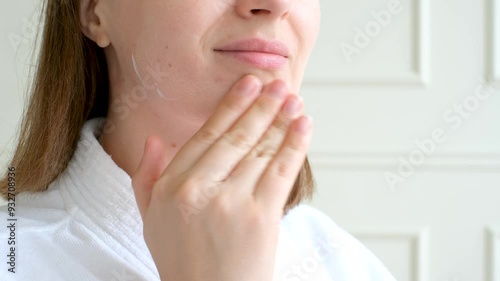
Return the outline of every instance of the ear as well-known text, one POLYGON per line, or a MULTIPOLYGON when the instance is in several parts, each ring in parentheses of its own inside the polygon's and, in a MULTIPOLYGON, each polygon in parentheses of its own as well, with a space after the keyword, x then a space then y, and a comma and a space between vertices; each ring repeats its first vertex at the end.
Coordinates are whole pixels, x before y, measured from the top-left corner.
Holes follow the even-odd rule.
POLYGON ((85 36, 96 43, 96 44, 102 48, 109 46, 111 42, 108 33, 107 26, 105 26, 104 15, 101 11, 102 7, 99 5, 103 5, 102 1, 98 0, 81 0, 80 3, 79 16, 81 28, 82 31, 85 36))

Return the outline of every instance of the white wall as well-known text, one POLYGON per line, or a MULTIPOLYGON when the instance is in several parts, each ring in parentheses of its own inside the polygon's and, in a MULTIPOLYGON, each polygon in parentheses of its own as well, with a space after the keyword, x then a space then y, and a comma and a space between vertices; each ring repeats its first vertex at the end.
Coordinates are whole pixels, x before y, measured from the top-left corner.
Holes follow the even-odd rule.
POLYGON ((308 75, 303 88, 307 109, 315 118, 316 127, 311 156, 319 187, 319 195, 312 204, 328 213, 340 225, 350 230, 377 253, 400 281, 431 281, 500 280, 500 141, 500 99, 499 95, 500 73, 500 8, 493 9, 493 4, 500 5, 500 1, 461 0, 457 1, 405 0, 392 2, 401 4, 384 28, 375 23, 373 14, 387 9, 392 0, 322 0, 323 12, 322 33, 309 67, 308 75), (375 28, 366 47, 360 40, 355 54, 347 56, 340 46, 355 45, 356 27, 365 30, 366 26, 375 28), (385 177, 388 172, 399 176, 398 167, 402 160, 413 155, 413 173, 403 170, 402 181, 391 187, 385 177), (415 142, 430 138, 435 130, 442 134, 433 152, 418 158, 421 152, 415 142), (473 96, 478 87, 495 87, 489 98, 479 100, 473 96), (466 117, 460 117, 454 108, 464 103, 466 117))
POLYGON ((0 12, 0 79, 2 87, 0 93, 0 167, 4 168, 11 154, 12 144, 15 140, 14 137, 16 130, 22 111, 28 84, 27 84, 33 50, 36 39, 36 32, 39 15, 40 5, 40 1, 30 0, 24 1, 3 3, 0 12))
MULTIPOLYGON (((319 187, 318 195, 312 204, 326 212, 340 225, 356 235, 380 257, 400 281, 500 281, 500 109, 500 20, 500 0, 459 0, 455 1, 401 0, 401 7, 394 9, 389 23, 374 34, 367 46, 359 46, 357 53, 350 57, 342 52, 341 46, 355 45, 355 28, 376 27, 372 13, 386 10, 391 0, 323 0, 322 32, 307 72, 302 94, 305 98, 306 110, 315 118, 315 133, 310 155, 319 187), (442 135, 434 150, 413 166, 414 172, 401 175, 397 170, 402 160, 421 153, 415 142, 430 138, 435 130, 442 135), (482 85, 495 87, 494 93, 475 104, 474 93, 482 85), (390 172, 404 180, 392 187, 384 177, 390 172), (467 109, 462 117, 452 110, 465 102, 467 109)), ((0 160, 4 163, 9 150, 6 144, 12 137, 20 116, 26 77, 28 51, 34 40, 30 27, 37 0, 4 3, 0 13, 0 73, 2 89, 0 93, 0 160), (19 47, 14 47, 8 38, 24 38, 19 47)))

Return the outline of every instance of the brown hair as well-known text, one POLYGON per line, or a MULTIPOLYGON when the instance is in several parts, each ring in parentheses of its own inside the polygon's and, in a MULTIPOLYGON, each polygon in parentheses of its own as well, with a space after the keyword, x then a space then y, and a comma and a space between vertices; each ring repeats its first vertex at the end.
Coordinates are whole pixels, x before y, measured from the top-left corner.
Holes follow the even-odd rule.
MULTIPOLYGON (((16 191, 8 191, 8 180, 6 176, 0 178, 0 193, 5 199, 21 192, 38 192, 45 191, 51 182, 63 172, 75 151, 81 129, 86 120, 96 117, 106 117, 108 108, 109 98, 108 71, 103 49, 83 35, 80 28, 79 11, 80 0, 47 0, 43 2, 42 14, 45 20, 37 68, 30 89, 30 95, 27 109, 23 114, 18 142, 10 166, 16 168, 16 191)), ((285 206, 285 213, 304 199, 311 199, 315 185, 308 159, 306 158, 285 206)))

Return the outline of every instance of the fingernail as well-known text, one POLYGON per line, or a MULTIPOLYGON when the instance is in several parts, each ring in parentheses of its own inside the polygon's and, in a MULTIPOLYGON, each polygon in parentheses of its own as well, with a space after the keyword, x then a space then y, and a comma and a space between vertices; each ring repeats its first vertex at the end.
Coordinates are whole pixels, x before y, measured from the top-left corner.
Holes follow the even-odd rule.
POLYGON ((235 92, 237 95, 244 96, 249 95, 256 91, 259 86, 259 82, 256 78, 252 76, 247 76, 249 77, 245 77, 242 81, 240 81, 237 87, 235 92))
POLYGON ((311 129, 313 120, 311 116, 306 116, 300 119, 296 128, 297 131, 301 133, 306 133, 311 129))
POLYGON ((298 111, 302 102, 302 99, 299 97, 301 96, 293 96, 287 100, 283 109, 283 113, 291 117, 295 116, 295 115, 298 111))
POLYGON ((278 99, 284 98, 286 96, 287 92, 287 89, 283 84, 282 82, 280 83, 273 83, 267 90, 267 94, 272 97, 278 99))

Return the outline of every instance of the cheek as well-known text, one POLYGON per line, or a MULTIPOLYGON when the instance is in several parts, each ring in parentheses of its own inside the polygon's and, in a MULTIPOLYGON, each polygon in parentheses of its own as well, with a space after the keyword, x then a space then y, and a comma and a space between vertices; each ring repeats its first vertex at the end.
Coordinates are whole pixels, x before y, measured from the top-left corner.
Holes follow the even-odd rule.
POLYGON ((164 12, 145 20, 141 33, 136 42, 136 46, 135 51, 145 57, 151 63, 160 63, 162 68, 174 70, 180 75, 181 73, 195 75, 196 70, 195 66, 201 67, 204 64, 203 57, 205 50, 203 48, 204 37, 208 27, 211 23, 209 18, 205 17, 201 13, 197 16, 193 16, 193 11, 186 8, 187 3, 177 5, 174 10, 169 8, 164 12))
POLYGON ((221 85, 212 79, 213 72, 208 71, 211 61, 206 58, 205 50, 200 45, 201 31, 190 29, 194 32, 187 33, 176 25, 171 25, 167 28, 163 29, 157 26, 165 26, 165 22, 157 22, 140 35, 141 40, 137 40, 133 55, 135 59, 136 69, 132 68, 131 74, 140 83, 137 77, 141 75, 143 81, 149 78, 150 84, 154 84, 154 89, 149 91, 150 97, 147 107, 158 115, 165 114, 165 110, 187 119, 202 120, 210 114, 218 100, 217 95, 220 91, 221 85))
POLYGON ((298 54, 298 63, 305 66, 315 44, 318 36, 320 23, 320 17, 319 2, 312 1, 309 3, 304 3, 300 2, 300 5, 296 6, 297 10, 295 11, 294 24, 294 32, 296 36, 297 40, 298 54))
POLYGON ((306 65, 315 43, 319 32, 320 18, 319 1, 297 1, 293 13, 293 32, 297 45, 297 59, 292 70, 293 75, 292 83, 294 84, 294 88, 298 91, 301 85, 306 65))
POLYGON ((182 28, 177 21, 177 17, 173 15, 166 15, 159 20, 148 20, 143 24, 143 28, 132 42, 129 57, 130 61, 135 58, 137 68, 133 71, 142 73, 149 72, 153 69, 158 72, 161 77, 165 79, 175 78, 179 79, 183 76, 189 74, 194 75, 195 67, 193 66, 200 65, 199 57, 201 51, 197 42, 197 31, 190 28, 190 24, 186 24, 182 28), (184 30, 194 30, 189 34, 184 30))
POLYGON ((298 0, 294 6, 293 16, 295 17, 296 27, 300 29, 300 33, 303 37, 308 39, 314 43, 316 37, 319 31, 320 19, 321 15, 320 10, 320 5, 319 0, 303 1, 298 0))

